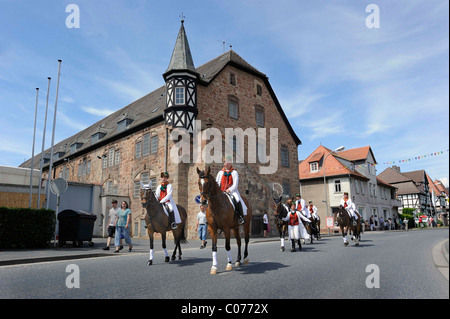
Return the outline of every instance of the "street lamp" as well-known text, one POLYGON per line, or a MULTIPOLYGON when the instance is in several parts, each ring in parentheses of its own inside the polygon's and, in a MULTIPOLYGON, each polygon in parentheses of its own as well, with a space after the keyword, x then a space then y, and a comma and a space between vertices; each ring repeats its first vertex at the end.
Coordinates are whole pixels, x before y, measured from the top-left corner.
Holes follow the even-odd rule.
POLYGON ((104 153, 102 156, 97 156, 97 158, 101 160, 101 195, 103 195, 103 169, 104 167, 103 162, 106 157, 107 157, 104 153))
MULTIPOLYGON (((326 180, 325 165, 327 157, 332 153, 342 151, 346 148, 344 146, 340 146, 334 150, 329 152, 328 153, 325 157, 323 161, 322 167, 323 171, 324 188, 325 194, 325 203, 326 207, 327 217, 331 217, 329 213, 328 204, 328 198, 326 180)), ((328 227, 328 236, 330 231, 328 227)), ((334 230, 333 233, 334 235, 334 230)))

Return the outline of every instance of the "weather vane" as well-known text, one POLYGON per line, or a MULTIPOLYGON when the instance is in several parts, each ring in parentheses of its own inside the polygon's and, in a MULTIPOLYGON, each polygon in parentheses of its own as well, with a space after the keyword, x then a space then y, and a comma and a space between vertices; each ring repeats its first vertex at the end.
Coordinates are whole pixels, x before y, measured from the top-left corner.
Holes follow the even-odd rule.
POLYGON ((181 23, 184 23, 185 15, 184 17, 183 11, 179 17, 181 18, 181 23))

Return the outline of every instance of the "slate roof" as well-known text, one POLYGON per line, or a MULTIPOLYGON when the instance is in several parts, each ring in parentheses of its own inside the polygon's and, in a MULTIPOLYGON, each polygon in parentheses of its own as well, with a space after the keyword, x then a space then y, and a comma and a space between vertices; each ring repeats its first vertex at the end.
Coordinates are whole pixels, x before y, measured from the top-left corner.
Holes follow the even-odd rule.
MULTIPOLYGON (((61 141, 54 146, 54 153, 62 152, 66 155, 55 161, 56 165, 65 158, 69 158, 82 155, 106 144, 149 126, 155 124, 164 120, 163 116, 165 107, 165 86, 163 86, 133 102, 72 136, 61 141), (134 121, 129 125, 125 131, 117 132, 117 123, 123 118, 129 118, 134 121), (91 136, 98 132, 102 132, 106 134, 102 139, 93 145, 91 143, 91 136), (73 154, 69 154, 70 145, 77 142, 84 144, 73 154)), ((196 68, 199 75, 199 85, 208 86, 223 69, 228 65, 241 69, 261 78, 265 83, 276 105, 278 110, 293 138, 297 145, 301 144, 300 140, 297 136, 289 122, 268 80, 267 76, 249 64, 235 52, 231 50, 196 68)), ((34 168, 39 169, 40 154, 36 154, 34 160, 34 168)), ((31 158, 30 158, 18 167, 30 167, 31 163, 31 158)), ((43 154, 50 153, 50 149, 46 149, 43 154)))
POLYGON ((177 38, 172 54, 172 55, 167 71, 166 69, 166 74, 171 71, 178 70, 188 70, 193 72, 197 72, 196 71, 190 49, 183 22, 182 22, 177 38))

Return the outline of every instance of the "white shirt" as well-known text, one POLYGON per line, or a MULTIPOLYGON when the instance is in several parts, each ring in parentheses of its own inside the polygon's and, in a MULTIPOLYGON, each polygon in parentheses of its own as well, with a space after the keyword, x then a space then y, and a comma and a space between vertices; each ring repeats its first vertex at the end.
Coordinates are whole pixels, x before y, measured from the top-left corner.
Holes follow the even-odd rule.
POLYGON ((117 208, 111 208, 109 211, 109 216, 110 220, 109 222, 109 226, 115 226, 115 221, 116 221, 119 209, 119 207, 115 207, 117 208))
POLYGON ((207 220, 205 212, 200 211, 197 215, 197 219, 199 223, 199 225, 204 224, 208 223, 207 222, 207 220))
POLYGON ((269 223, 267 214, 264 214, 263 218, 263 222, 264 224, 268 224, 269 223))

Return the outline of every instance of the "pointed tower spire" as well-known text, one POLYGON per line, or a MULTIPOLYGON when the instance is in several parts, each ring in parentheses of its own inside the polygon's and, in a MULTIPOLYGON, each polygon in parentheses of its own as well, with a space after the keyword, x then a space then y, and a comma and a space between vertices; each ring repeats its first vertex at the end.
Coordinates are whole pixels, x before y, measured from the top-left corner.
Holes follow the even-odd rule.
POLYGON ((184 15, 181 21, 181 25, 173 51, 169 66, 163 76, 166 78, 168 75, 174 71, 189 71, 197 73, 194 64, 185 30, 184 25, 184 15))
POLYGON ((166 108, 164 112, 165 124, 173 128, 184 128, 192 133, 195 129, 195 120, 198 113, 196 96, 197 90, 197 84, 199 79, 199 75, 195 68, 190 50, 189 45, 184 27, 184 17, 182 14, 181 26, 177 38, 168 69, 163 75, 166 85, 166 108))

